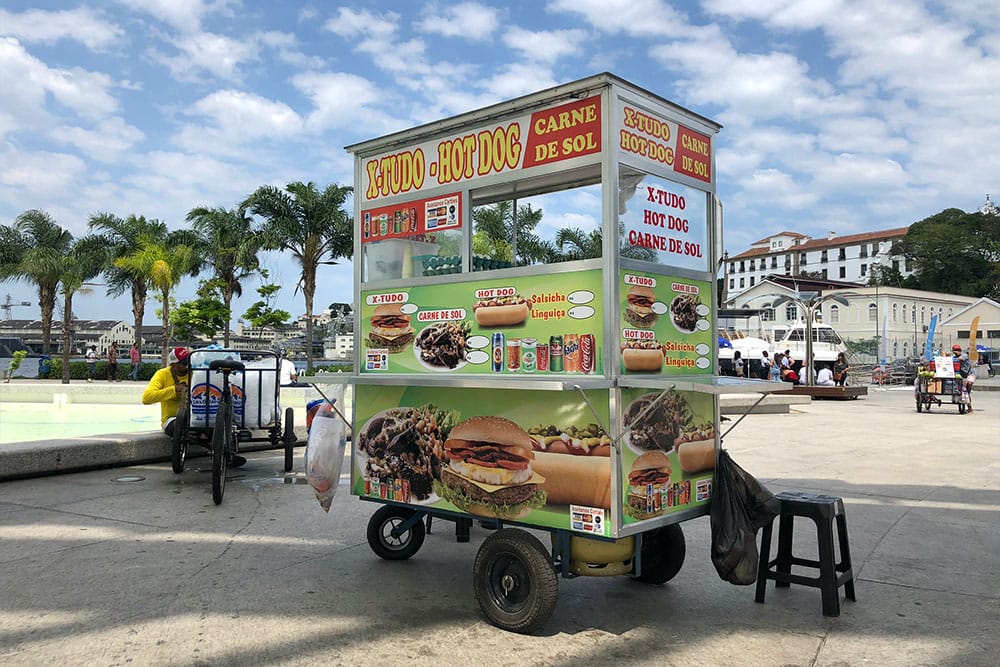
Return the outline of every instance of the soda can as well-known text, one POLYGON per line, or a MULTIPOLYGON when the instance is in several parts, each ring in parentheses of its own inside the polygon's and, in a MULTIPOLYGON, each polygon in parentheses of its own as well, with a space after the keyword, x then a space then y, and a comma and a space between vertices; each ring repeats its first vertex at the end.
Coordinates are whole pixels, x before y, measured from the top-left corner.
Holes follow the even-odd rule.
POLYGON ((371 234, 371 215, 367 211, 364 215, 363 234, 363 238, 366 239, 370 238, 371 234))
POLYGON ((505 341, 505 335, 501 332, 495 332, 492 336, 492 370, 496 373, 502 372, 504 367, 505 341))
POLYGON ((539 372, 547 371, 549 367, 549 361, 550 345, 547 343, 538 343, 536 350, 536 365, 539 372))
POLYGON ((569 333, 564 335, 564 345, 563 349, 564 355, 564 368, 566 373, 573 373, 581 371, 580 348, 580 338, 578 334, 569 333))
POLYGON ((549 340, 549 368, 551 372, 556 372, 560 373, 564 371, 564 356, 563 337, 561 336, 551 336, 549 340))
POLYGON ((521 341, 518 339, 508 339, 506 343, 506 367, 508 372, 515 372, 520 370, 521 358, 521 341))
POLYGON ((593 373, 596 366, 596 359, 595 338, 593 334, 584 334, 580 336, 580 371, 584 373, 593 373))
POLYGON ((535 372, 537 365, 537 340, 534 338, 523 338, 521 341, 521 368, 524 372, 531 373, 535 372))
POLYGON ((399 477, 394 480, 394 499, 399 501, 403 501, 402 486, 402 481, 399 477))
POLYGON ((388 214, 384 213, 379 216, 379 236, 387 236, 389 229, 389 219, 388 214))
POLYGON ((394 212, 393 219, 393 233, 399 235, 402 231, 402 212, 398 210, 394 212))
POLYGON ((651 514, 654 510, 654 502, 653 497, 655 493, 653 483, 646 484, 646 491, 645 495, 646 501, 646 512, 651 514))
POLYGON ((415 207, 410 209, 409 226, 409 231, 412 233, 416 233, 417 229, 417 212, 415 207))
POLYGON ((371 495, 371 491, 372 487, 371 482, 371 478, 366 476, 362 479, 364 479, 364 495, 366 496, 371 495))
POLYGON ((411 496, 410 483, 408 479, 402 479, 402 502, 410 502, 411 496))

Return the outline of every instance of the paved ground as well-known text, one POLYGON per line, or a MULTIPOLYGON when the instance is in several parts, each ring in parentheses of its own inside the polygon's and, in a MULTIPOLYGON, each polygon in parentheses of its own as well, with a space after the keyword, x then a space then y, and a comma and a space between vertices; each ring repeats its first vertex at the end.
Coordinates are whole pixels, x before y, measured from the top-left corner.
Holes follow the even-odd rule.
MULTIPOLYGON (((365 525, 374 507, 340 491, 329 515, 323 513, 299 474, 284 475, 279 452, 258 452, 229 482, 223 506, 212 505, 209 474, 195 469, 176 477, 165 463, 0 483, 0 660, 3 664, 186 665, 190 664, 497 665, 996 665, 1000 642, 1000 486, 1000 392, 978 394, 976 414, 961 417, 953 407, 917 415, 909 390, 873 391, 867 398, 849 402, 817 401, 786 414, 750 415, 725 441, 735 459, 775 490, 808 490, 844 496, 856 569, 858 603, 843 602, 840 618, 823 618, 817 589, 768 589, 767 604, 755 604, 753 587, 735 587, 719 580, 710 563, 708 519, 684 523, 689 553, 683 571, 665 587, 647 587, 624 578, 560 580, 560 600, 552 620, 537 637, 513 635, 489 626, 479 611, 470 586, 473 557, 486 531, 476 526, 470 544, 456 544, 449 524, 441 523, 412 561, 379 561, 366 546, 365 525), (115 481, 126 474, 145 478, 136 482, 115 481)), ((804 553, 812 539, 805 531, 795 536, 804 553)))

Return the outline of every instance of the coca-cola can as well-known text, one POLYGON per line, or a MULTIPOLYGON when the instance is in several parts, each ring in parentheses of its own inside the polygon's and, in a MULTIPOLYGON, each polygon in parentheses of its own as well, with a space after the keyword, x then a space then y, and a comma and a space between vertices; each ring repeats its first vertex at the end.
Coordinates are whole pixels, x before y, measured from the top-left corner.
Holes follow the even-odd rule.
POLYGON ((594 334, 582 334, 580 337, 580 371, 584 373, 594 373, 596 366, 596 344, 594 334))
POLYGON ((541 372, 548 371, 549 367, 549 352, 550 350, 549 343, 538 343, 536 350, 536 362, 537 370, 541 372))

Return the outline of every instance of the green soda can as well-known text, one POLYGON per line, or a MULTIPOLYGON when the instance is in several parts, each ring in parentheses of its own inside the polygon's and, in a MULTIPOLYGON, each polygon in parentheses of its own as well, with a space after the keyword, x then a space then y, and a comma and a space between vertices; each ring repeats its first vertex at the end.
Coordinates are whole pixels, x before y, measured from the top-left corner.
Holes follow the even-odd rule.
POLYGON ((551 336, 549 340, 549 368, 550 372, 555 372, 559 373, 563 372, 564 368, 563 362, 564 358, 563 345, 563 338, 560 334, 559 336, 551 336))

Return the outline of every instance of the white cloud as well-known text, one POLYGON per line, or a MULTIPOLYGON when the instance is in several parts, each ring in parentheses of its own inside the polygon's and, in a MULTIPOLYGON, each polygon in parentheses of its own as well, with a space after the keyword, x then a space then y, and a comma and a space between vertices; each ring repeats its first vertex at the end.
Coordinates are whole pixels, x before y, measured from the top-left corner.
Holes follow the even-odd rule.
POLYGON ((861 191, 876 192, 897 191, 906 187, 909 179, 899 163, 893 160, 872 156, 841 154, 834 157, 832 161, 816 169, 812 172, 815 183, 825 190, 832 192, 846 192, 857 193, 861 191))
POLYGON ((203 17, 215 13, 226 15, 231 15, 233 7, 238 5, 238 0, 118 0, 120 4, 135 11, 149 14, 175 28, 183 32, 199 31, 203 17))
POLYGON ((117 44, 125 35, 124 30, 114 23, 103 20, 99 13, 85 7, 80 7, 75 9, 58 11, 30 10, 20 13, 13 13, 0 9, 0 34, 14 36, 25 42, 53 43, 65 39, 78 41, 93 50, 100 51, 109 49, 117 44))
POLYGON ((450 37, 460 37, 475 41, 488 40, 499 25, 497 9, 475 2, 465 2, 441 8, 434 2, 422 10, 423 18, 415 23, 415 27, 423 32, 450 37))
POLYGON ((241 78, 239 67, 246 62, 256 60, 258 56, 258 46, 254 39, 236 39, 217 34, 205 32, 193 32, 181 36, 171 41, 180 53, 172 56, 159 54, 153 57, 169 68, 174 78, 180 81, 194 81, 202 71, 225 80, 237 80, 241 78))
POLYGON ((292 80, 293 85, 312 100, 314 108, 308 115, 306 122, 306 128, 314 132, 332 128, 340 128, 361 126, 370 127, 372 137, 384 128, 398 129, 398 123, 376 109, 378 103, 384 96, 378 87, 368 80, 357 75, 345 73, 307 73, 294 76, 292 80))
POLYGON ((561 58, 581 53, 586 33, 581 30, 530 31, 515 26, 503 31, 503 42, 512 49, 520 52, 528 59, 533 61, 551 63, 561 58))
POLYGON ((254 94, 235 90, 220 90, 197 101, 184 113, 207 119, 207 124, 186 123, 174 138, 174 143, 188 151, 219 156, 240 157, 248 161, 264 157, 259 154, 260 143, 269 146, 292 139, 303 130, 303 120, 293 109, 281 102, 277 102, 254 94))
POLYGON ((144 138, 144 134, 137 128, 128 124, 118 116, 101 120, 93 129, 71 126, 56 127, 50 134, 54 140, 75 146, 89 158, 101 162, 116 162, 129 149, 144 138))
POLYGON ((685 15, 663 0, 552 0, 546 4, 546 10, 551 13, 577 14, 595 28, 608 33, 619 33, 647 37, 683 37, 689 26, 685 15))
POLYGON ((65 201, 64 192, 75 192, 80 180, 87 174, 87 164, 76 155, 42 151, 24 151, 13 146, 0 144, 0 188, 0 201, 18 212, 30 208, 39 208, 50 212, 56 203, 65 201))

